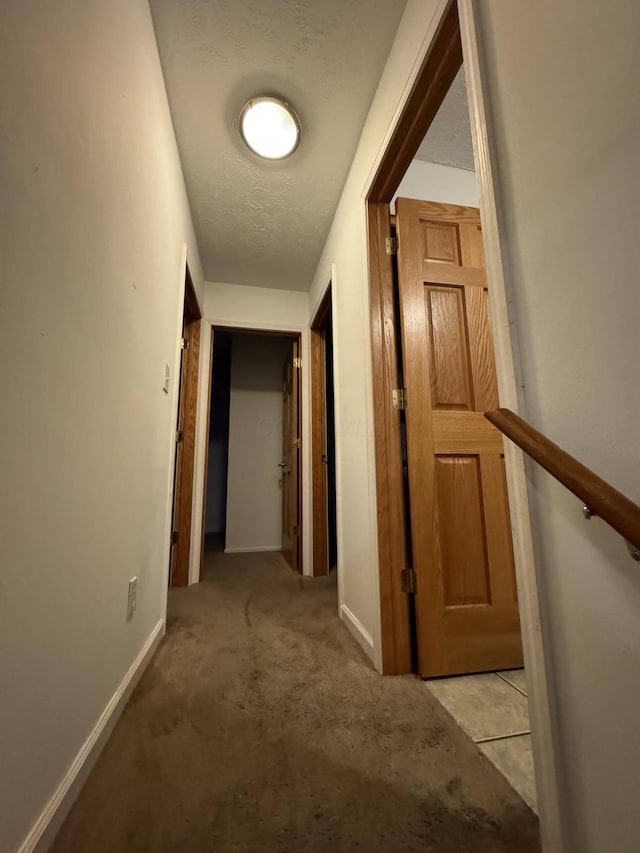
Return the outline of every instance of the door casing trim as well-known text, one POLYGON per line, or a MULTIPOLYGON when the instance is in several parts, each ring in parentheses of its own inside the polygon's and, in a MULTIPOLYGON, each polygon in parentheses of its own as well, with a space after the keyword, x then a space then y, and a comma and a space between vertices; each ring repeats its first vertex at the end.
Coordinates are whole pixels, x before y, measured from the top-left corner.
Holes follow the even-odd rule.
MULTIPOLYGON (((165 512, 165 532, 162 553, 163 564, 166 568, 167 574, 162 585, 161 613, 165 623, 167 614, 171 548, 170 542, 173 519, 175 467, 177 462, 177 447, 175 438, 179 401, 179 380, 181 360, 181 340, 188 275, 191 281, 197 310, 200 315, 202 333, 203 302, 201 294, 201 282, 197 281, 193 271, 198 268, 192 261, 187 243, 183 242, 180 254, 178 296, 176 307, 175 347, 169 396, 171 412, 168 455, 170 461, 168 475, 165 512)), ((193 545, 198 539, 198 531, 194 534, 194 527, 199 524, 198 495, 199 478, 198 471, 199 464, 198 455, 200 434, 199 425, 199 416, 202 396, 199 382, 196 391, 196 421, 195 425, 194 450, 193 487, 191 497, 191 515, 192 521, 189 560, 189 584, 192 580, 193 564, 199 559, 193 545)), ((202 349, 201 347, 198 375, 202 374, 202 349)))
POLYGON ((326 448, 326 432, 327 428, 326 411, 327 404, 326 389, 326 326, 332 311, 332 292, 329 284, 317 309, 310 325, 311 371, 311 455, 312 477, 312 517, 313 561, 312 572, 314 577, 328 574, 329 544, 328 500, 327 477, 321 457, 326 448))
MULTIPOLYGON (((442 3, 433 28, 425 42, 422 62, 407 98, 399 107, 391 130, 363 195, 368 227, 367 236, 373 382, 382 404, 374 406, 381 638, 383 672, 390 674, 405 672, 410 657, 400 603, 399 574, 403 566, 404 508, 398 472, 402 463, 398 435, 399 426, 391 408, 390 392, 397 378, 391 260, 384 251, 384 237, 390 236, 389 203, 405 170, 423 138, 439 105, 439 84, 430 85, 426 75, 434 76, 434 60, 444 79, 451 74, 453 56, 443 41, 450 37, 451 20, 459 19, 455 26, 462 47, 469 102, 484 241, 497 374, 501 403, 517 411, 522 410, 514 364, 514 349, 517 342, 512 337, 502 259, 494 177, 485 106, 476 8, 477 0, 442 3), (422 103, 428 97, 434 98, 431 110, 422 103), (398 130, 404 126, 403 139, 398 144, 398 130)), ((529 703, 543 849, 561 853, 567 848, 561 822, 558 757, 558 734, 552 717, 551 688, 543 646, 537 580, 523 457, 521 452, 505 443, 508 487, 524 653, 529 689, 529 703)))
MULTIPOLYGON (((341 619, 345 619, 355 631, 355 636, 361 644, 364 636, 364 648, 371 647, 366 637, 371 635, 367 632, 363 636, 354 621, 349 619, 343 608, 345 599, 344 592, 344 572, 340 570, 344 564, 343 549, 344 537, 342 496, 343 492, 342 469, 342 433, 340 383, 337 379, 341 364, 340 349, 341 339, 339 301, 341 280, 335 263, 331 263, 326 266, 323 288, 311 306, 309 316, 314 319, 331 286, 333 337, 334 374, 334 408, 335 452, 337 552, 337 566, 338 614, 341 619)), ((312 532, 310 523, 307 529, 310 535, 309 544, 309 559, 311 562, 312 550, 312 532)), ((375 657, 378 650, 373 645, 375 665, 379 668, 379 662, 375 657)), ((311 483, 311 459, 309 454, 309 477, 311 483)), ((311 371, 308 372, 309 390, 311 387, 311 371)), ((375 526, 371 532, 372 537, 377 536, 375 526)), ((311 512, 308 517, 311 522, 311 512)), ((309 413, 311 405, 309 399, 309 413)))
POLYGON ((365 193, 368 242, 369 298, 371 325, 371 362, 373 381, 378 557, 379 563, 380 637, 382 670, 384 674, 402 674, 412 671, 412 656, 408 598, 402 590, 400 573, 406 566, 406 517, 400 441, 400 414, 391 408, 392 390, 398 386, 396 306, 394 302, 392 258, 386 253, 385 238, 391 236, 390 201, 463 62, 456 4, 443 2, 434 17, 432 31, 425 40, 423 55, 407 97, 398 113, 365 193))
MULTIPOLYGON (((272 334, 299 338, 302 363, 300 382, 301 400, 301 463, 300 469, 301 483, 302 575, 312 575, 311 519, 310 388, 310 331, 308 326, 279 323, 255 323, 211 317, 206 317, 204 323, 206 327, 201 344, 201 359, 206 358, 210 366, 207 378, 210 389, 212 378, 213 356, 213 330, 258 334, 272 334)), ((200 547, 198 567, 192 582, 197 582, 202 578, 204 559, 204 551, 206 503, 206 490, 208 462, 206 448, 208 444, 210 413, 210 405, 202 415, 199 446, 202 462, 195 475, 202 488, 202 507, 201 511, 203 522, 200 534, 200 547)))

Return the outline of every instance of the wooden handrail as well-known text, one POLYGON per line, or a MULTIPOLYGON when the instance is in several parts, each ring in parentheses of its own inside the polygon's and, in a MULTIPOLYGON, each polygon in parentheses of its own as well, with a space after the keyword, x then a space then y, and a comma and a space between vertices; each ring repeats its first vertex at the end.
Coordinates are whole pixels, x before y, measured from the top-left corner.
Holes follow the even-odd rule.
POLYGON ((509 409, 502 408, 485 412, 485 417, 503 433, 582 501, 593 515, 598 515, 626 539, 635 549, 640 550, 640 507, 530 425, 509 409))

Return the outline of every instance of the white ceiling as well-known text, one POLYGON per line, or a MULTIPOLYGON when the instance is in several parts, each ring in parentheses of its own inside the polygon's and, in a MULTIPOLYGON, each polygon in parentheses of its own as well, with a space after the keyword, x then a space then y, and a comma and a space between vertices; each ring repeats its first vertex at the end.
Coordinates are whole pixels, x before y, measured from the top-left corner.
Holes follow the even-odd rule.
POLYGON ((363 124, 407 0, 150 0, 152 14, 205 275, 208 280, 297 290, 309 288, 363 124), (277 93, 292 104, 300 116, 302 128, 301 145, 290 159, 278 162, 261 161, 243 145, 237 129, 238 112, 251 95, 277 93))
POLYGON ((444 165, 471 170, 475 170, 464 70, 463 66, 458 73, 416 155, 417 159, 444 165))

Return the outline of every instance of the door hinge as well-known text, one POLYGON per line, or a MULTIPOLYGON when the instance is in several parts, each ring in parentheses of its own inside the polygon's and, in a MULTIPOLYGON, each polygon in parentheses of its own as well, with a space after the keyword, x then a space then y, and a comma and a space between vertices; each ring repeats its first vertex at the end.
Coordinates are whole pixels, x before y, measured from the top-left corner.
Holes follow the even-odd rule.
POLYGON ((171 544, 177 544, 179 536, 179 531, 177 530, 173 530, 171 534, 171 544))
POLYGON ((295 357, 293 360, 293 364, 294 368, 300 369, 302 366, 302 358, 300 357, 295 357))
POLYGON ((183 337, 180 342, 181 350, 184 350, 188 348, 189 344, 189 340, 183 337))
POLYGON ((175 439, 176 443, 181 443, 183 440, 183 431, 181 430, 177 430, 175 439))
POLYGON ((405 387, 392 390, 392 402, 394 410, 405 410, 407 405, 407 391, 405 387))
POLYGON ((295 438, 293 442, 293 446, 294 448, 299 449, 300 447, 300 438, 298 437, 299 438, 295 438))
POLYGON ((298 525, 293 525, 292 535, 295 536, 299 535, 298 534, 298 525))
POLYGON ((385 249, 387 255, 397 255, 398 247, 398 242, 397 237, 390 236, 385 238, 385 249))
POLYGON ((417 591, 417 581, 416 574, 413 568, 407 568, 401 571, 401 587, 403 592, 410 594, 415 594, 417 591))

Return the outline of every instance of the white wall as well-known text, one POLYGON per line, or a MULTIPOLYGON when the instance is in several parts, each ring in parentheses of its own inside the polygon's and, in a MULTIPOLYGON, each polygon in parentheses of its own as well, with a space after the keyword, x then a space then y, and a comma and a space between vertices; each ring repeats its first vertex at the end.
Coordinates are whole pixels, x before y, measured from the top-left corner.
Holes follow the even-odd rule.
POLYGON ((391 211, 395 214, 395 198, 402 197, 474 207, 479 206, 479 192, 475 172, 468 170, 423 161, 418 159, 414 159, 407 170, 391 203, 391 211))
MULTIPOLYGON (((527 419, 630 497, 640 503, 640 400, 638 393, 640 290, 638 286, 640 213, 640 100, 638 96, 640 5, 628 2, 603 4, 597 0, 566 0, 562 4, 488 1, 477 4, 486 56, 487 96, 492 109, 492 130, 499 176, 504 261, 521 356, 521 368, 527 419)), ((622 539, 599 520, 584 521, 580 502, 533 464, 529 470, 530 497, 534 514, 546 644, 554 677, 564 776, 564 803, 571 851, 631 853, 639 848, 640 824, 637 796, 640 761, 637 712, 640 705, 640 567, 630 559, 622 539)))
POLYGON ((373 171, 380 158, 394 118, 407 96, 426 46, 431 40, 437 18, 447 4, 438 0, 409 0, 369 113, 313 282, 310 295, 310 317, 315 313, 333 269, 332 295, 333 299, 336 420, 336 476, 340 615, 377 666, 381 667, 377 534, 370 336, 365 203, 364 196, 373 171))
POLYGON ((1 469, 0 602, 0 850, 13 851, 21 846, 149 637, 162 625, 167 581, 170 491, 176 406, 175 383, 167 396, 161 388, 165 360, 176 370, 183 281, 183 244, 188 243, 196 286, 201 274, 148 6, 144 0, 68 0, 64 3, 4 1, 0 31, 0 82, 4 131, 0 139, 2 293, 0 315, 0 355, 3 416, 0 426, 1 469), (127 581, 138 576, 138 606, 132 622, 126 622, 127 581))
POLYGON ((229 456, 225 550, 229 552, 261 550, 280 550, 282 529, 282 490, 279 482, 281 477, 282 443, 283 367, 286 357, 291 351, 292 340, 278 336, 264 335, 235 335, 232 341, 231 383, 229 427, 229 456))
POLYGON ((206 282, 205 287, 205 313, 207 318, 220 325, 232 325, 245 324, 250 327, 263 323, 265 328, 285 328, 307 325, 309 317, 309 294, 305 292, 291 291, 231 284, 206 282))
MULTIPOLYGON (((207 282, 204 286, 204 295, 206 323, 203 327, 201 350, 201 373, 209 370, 208 363, 211 325, 217 325, 232 328, 275 330, 301 333, 302 377, 301 381, 302 427, 302 547, 303 573, 312 574, 311 522, 310 385, 309 294, 304 292, 277 290, 269 288, 207 282)), ((204 455, 207 438, 205 412, 200 410, 197 441, 196 468, 196 485, 200 490, 204 479, 204 455)), ((196 517, 201 514, 201 494, 197 492, 194 498, 194 512, 196 517)), ((197 581, 197 567, 194 563, 192 567, 191 582, 197 581)))

